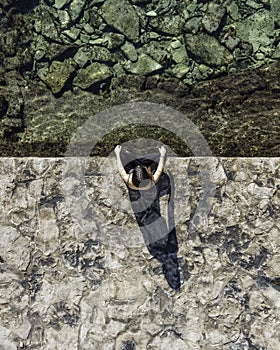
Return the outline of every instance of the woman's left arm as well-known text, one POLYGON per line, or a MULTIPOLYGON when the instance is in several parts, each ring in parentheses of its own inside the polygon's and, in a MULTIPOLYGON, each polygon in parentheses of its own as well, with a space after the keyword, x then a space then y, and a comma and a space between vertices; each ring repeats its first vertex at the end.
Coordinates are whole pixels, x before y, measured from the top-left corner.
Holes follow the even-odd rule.
POLYGON ((166 150, 164 146, 161 146, 159 149, 160 154, 160 158, 158 166, 154 175, 153 176, 154 182, 156 183, 158 182, 164 167, 166 160, 166 150))
POLYGON ((120 156, 121 150, 121 146, 119 145, 118 144, 115 148, 115 153, 117 161, 117 164, 118 170, 121 176, 124 181, 124 182, 128 183, 129 178, 129 174, 127 174, 123 166, 120 156))

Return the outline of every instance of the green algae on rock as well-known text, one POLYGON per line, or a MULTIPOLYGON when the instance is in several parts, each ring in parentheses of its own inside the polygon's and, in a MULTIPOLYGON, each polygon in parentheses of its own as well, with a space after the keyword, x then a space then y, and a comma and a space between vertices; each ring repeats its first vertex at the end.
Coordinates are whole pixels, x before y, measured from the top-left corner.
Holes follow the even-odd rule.
POLYGON ((273 37, 274 31, 274 24, 272 20, 271 15, 268 11, 264 10, 256 13, 235 24, 236 32, 238 38, 244 41, 251 43, 253 47, 253 51, 255 52, 262 46, 268 46, 271 40, 270 38, 273 37))
POLYGON ((103 36, 106 42, 108 49, 115 49, 124 44, 125 40, 125 36, 121 34, 112 32, 108 33, 104 33, 104 36, 103 36))
POLYGON ((110 62, 114 61, 113 55, 107 48, 100 46, 94 45, 96 46, 87 45, 89 46, 84 46, 80 47, 74 57, 74 61, 81 67, 83 67, 88 63, 93 61, 106 62, 110 62))
POLYGON ((162 67, 162 65, 158 63, 154 60, 148 55, 144 54, 141 54, 138 58, 137 62, 133 63, 128 61, 124 66, 125 70, 126 70, 131 73, 136 74, 143 75, 147 75, 160 70, 162 67))
POLYGON ((48 85, 54 94, 59 94, 63 89, 72 76, 76 68, 76 64, 74 63, 72 59, 67 59, 62 62, 58 61, 53 61, 50 66, 48 70, 39 75, 42 80, 48 85))
POLYGON ((130 4, 127 0, 118 0, 117 2, 113 0, 107 0, 101 8, 100 10, 100 14, 109 25, 123 34, 129 39, 133 42, 138 42, 140 33, 140 25, 139 18, 134 8, 130 4))
POLYGON ((208 5, 206 14, 205 15, 202 20, 202 23, 205 29, 208 33, 212 33, 216 31, 219 27, 223 18, 225 15, 226 11, 225 7, 222 6, 222 4, 218 4, 210 2, 208 5))
POLYGON ((73 85, 77 86, 83 89, 86 89, 92 86, 93 84, 101 82, 105 80, 113 75, 112 70, 106 65, 101 63, 95 62, 85 68, 78 70, 77 74, 73 81, 73 85))
POLYGON ((183 23, 181 16, 177 15, 178 16, 170 15, 166 15, 164 16, 160 16, 152 17, 149 22, 149 24, 156 32, 163 33, 176 36, 180 34, 182 29, 183 23))
POLYGON ((219 42, 216 38, 207 34, 203 33, 199 33, 196 35, 185 34, 185 39, 187 50, 195 57, 200 61, 207 65, 216 66, 220 66, 229 64, 233 59, 232 54, 223 46, 219 42))
POLYGON ((128 59, 133 62, 136 62, 138 57, 137 50, 136 50, 134 45, 132 44, 127 41, 122 45, 121 50, 123 52, 127 59, 128 59))

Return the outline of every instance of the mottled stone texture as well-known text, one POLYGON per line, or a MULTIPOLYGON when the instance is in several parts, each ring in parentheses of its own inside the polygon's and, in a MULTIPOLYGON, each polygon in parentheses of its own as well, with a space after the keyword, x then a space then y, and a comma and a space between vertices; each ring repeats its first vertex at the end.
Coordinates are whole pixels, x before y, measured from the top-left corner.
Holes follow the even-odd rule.
POLYGON ((280 261, 279 214, 280 159, 212 158, 169 158, 165 169, 173 173, 175 184, 175 219, 179 248, 178 255, 182 285, 178 292, 171 290, 163 277, 159 262, 151 257, 143 243, 142 237, 131 210, 126 189, 118 174, 113 157, 84 159, 2 158, 0 162, 0 230, 1 234, 0 249, 0 329, 1 349, 9 350, 26 349, 50 350, 135 349, 218 350, 262 349, 275 350, 280 348, 280 294, 279 265, 280 261), (207 181, 216 187, 210 198, 205 198, 205 170, 207 181))

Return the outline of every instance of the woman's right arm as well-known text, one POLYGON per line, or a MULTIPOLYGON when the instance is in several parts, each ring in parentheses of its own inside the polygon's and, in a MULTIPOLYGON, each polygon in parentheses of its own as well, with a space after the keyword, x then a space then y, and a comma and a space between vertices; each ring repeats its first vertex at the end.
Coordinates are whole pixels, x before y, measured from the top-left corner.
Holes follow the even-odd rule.
POLYGON ((129 174, 127 174, 123 166, 120 156, 121 150, 121 146, 119 145, 118 144, 115 148, 115 153, 117 161, 117 167, 119 172, 121 176, 124 181, 124 182, 128 183, 129 178, 129 174))

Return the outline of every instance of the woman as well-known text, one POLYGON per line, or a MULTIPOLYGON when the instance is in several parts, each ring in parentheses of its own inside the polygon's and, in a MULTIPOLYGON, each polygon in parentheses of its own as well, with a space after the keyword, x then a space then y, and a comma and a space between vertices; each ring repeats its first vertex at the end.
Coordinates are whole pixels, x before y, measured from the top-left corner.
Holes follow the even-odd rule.
MULTIPOLYGON (((131 172, 127 173, 123 165, 121 157, 121 145, 116 145, 115 152, 117 160, 117 166, 122 178, 129 188, 135 190, 149 190, 152 186, 158 182, 164 166, 166 159, 166 150, 164 146, 159 148, 160 156, 159 162, 156 170, 154 175, 152 169, 151 164, 148 166, 144 164, 150 161, 148 160, 153 160, 155 154, 144 157, 146 158, 142 158, 144 159, 138 158, 138 163, 135 167, 131 172)), ((127 151, 127 156, 131 156, 133 154, 127 151)), ((158 157, 157 153, 155 157, 158 157)), ((127 162, 127 159, 124 160, 127 162)), ((137 159, 134 160, 137 162, 137 159)))
POLYGON ((178 269, 177 256, 178 247, 177 242, 175 227, 169 229, 165 220, 161 215, 160 208, 160 198, 164 195, 169 195, 168 206, 168 211, 169 225, 173 220, 173 208, 170 177, 163 171, 166 159, 166 150, 164 146, 159 147, 159 153, 155 153, 144 156, 137 156, 128 151, 122 152, 121 146, 117 145, 115 149, 118 170, 128 189, 132 208, 146 245, 151 254, 162 263, 163 272, 171 288, 176 289, 180 288, 180 278, 178 269))

